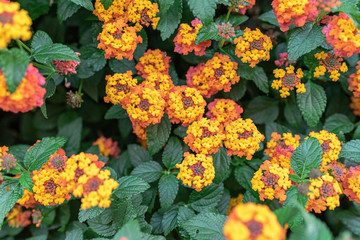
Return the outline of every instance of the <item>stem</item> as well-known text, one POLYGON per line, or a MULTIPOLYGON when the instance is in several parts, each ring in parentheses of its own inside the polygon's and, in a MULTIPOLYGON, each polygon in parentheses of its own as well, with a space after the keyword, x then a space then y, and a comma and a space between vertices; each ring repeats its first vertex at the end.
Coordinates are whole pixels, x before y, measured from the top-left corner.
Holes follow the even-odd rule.
MULTIPOLYGON (((233 5, 230 9, 229 7, 229 10, 226 16, 225 23, 225 25, 228 21, 230 16, 230 14, 234 8, 234 7, 233 5)), ((225 38, 222 38, 221 42, 219 47, 221 48, 224 44, 225 42, 225 38)))
POLYGON ((16 39, 17 44, 18 44, 21 49, 23 48, 27 50, 28 52, 32 54, 32 50, 21 41, 22 40, 16 39))
POLYGON ((31 63, 36 67, 46 70, 50 72, 55 72, 55 71, 52 67, 50 68, 49 66, 45 66, 41 64, 34 62, 31 63))
POLYGON ((3 176, 1 177, 5 180, 19 180, 19 178, 12 177, 8 176, 3 176))
POLYGON ((50 78, 56 74, 56 72, 54 72, 50 73, 46 78, 45 81, 49 80, 50 78))
POLYGON ((28 171, 23 167, 17 162, 16 161, 16 165, 19 166, 22 171, 28 171))
POLYGON ((78 91, 80 93, 81 93, 83 85, 84 79, 81 79, 80 85, 78 91))

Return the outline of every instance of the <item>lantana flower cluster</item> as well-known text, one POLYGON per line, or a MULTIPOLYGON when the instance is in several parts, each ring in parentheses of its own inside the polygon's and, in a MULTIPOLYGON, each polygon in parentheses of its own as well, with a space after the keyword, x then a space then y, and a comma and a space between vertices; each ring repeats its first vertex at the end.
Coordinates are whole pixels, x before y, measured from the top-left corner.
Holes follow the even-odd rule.
POLYGON ((315 68, 314 77, 317 77, 324 76, 327 71, 330 75, 330 79, 332 79, 332 81, 336 81, 339 79, 340 75, 339 71, 343 72, 344 73, 348 71, 348 68, 346 64, 341 57, 337 57, 333 54, 331 52, 327 53, 326 54, 323 50, 322 52, 318 53, 315 54, 315 58, 319 60, 319 66, 315 68))
POLYGON ((360 96, 360 61, 358 61, 357 64, 356 68, 356 72, 350 75, 350 77, 348 79, 349 86, 348 89, 353 93, 354 97, 359 98, 360 96))
POLYGON ((301 68, 298 68, 295 73, 295 69, 294 66, 290 65, 290 66, 285 68, 285 71, 284 69, 278 68, 273 71, 275 78, 280 78, 275 80, 274 80, 271 86, 274 89, 279 90, 281 98, 285 98, 289 96, 290 96, 290 90, 294 90, 296 87, 296 92, 299 93, 305 93, 306 91, 305 86, 302 82, 301 84, 301 79, 303 76, 303 72, 301 68))
POLYGON ((118 158, 121 150, 120 149, 118 146, 118 142, 116 141, 114 141, 110 138, 106 138, 103 136, 99 137, 92 145, 97 146, 99 147, 100 155, 107 157, 118 158))

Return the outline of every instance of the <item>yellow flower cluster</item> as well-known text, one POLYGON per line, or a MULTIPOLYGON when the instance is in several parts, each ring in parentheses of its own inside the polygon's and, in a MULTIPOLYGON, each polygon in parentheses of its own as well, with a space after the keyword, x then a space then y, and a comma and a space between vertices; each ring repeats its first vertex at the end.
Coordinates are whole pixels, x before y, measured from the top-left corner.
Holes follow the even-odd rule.
POLYGON ((228 56, 217 53, 215 53, 212 59, 208 60, 205 64, 199 64, 196 68, 190 67, 190 68, 186 76, 187 78, 187 85, 195 88, 199 90, 204 97, 208 98, 219 91, 224 90, 224 92, 229 92, 231 89, 231 85, 239 82, 240 78, 236 71, 239 65, 235 62, 232 62, 228 56))
POLYGON ((338 81, 338 80, 340 76, 339 70, 344 73, 348 71, 348 68, 345 62, 343 62, 343 58, 335 56, 331 52, 327 53, 323 52, 317 53, 315 54, 315 58, 319 60, 319 66, 315 68, 314 77, 317 77, 324 76, 326 72, 330 72, 330 78, 334 81, 338 81))
POLYGON ((184 139, 184 142, 189 145, 190 149, 196 153, 207 154, 212 154, 218 152, 220 146, 222 146, 222 140, 224 140, 225 136, 219 122, 216 120, 212 120, 205 118, 199 120, 194 122, 189 126, 187 131, 187 135, 184 139))
POLYGON ((29 17, 28 12, 20 8, 20 4, 17 2, 12 2, 8 1, 0 0, 0 49, 5 48, 10 43, 12 39, 20 39, 26 41, 30 39, 32 35, 30 29, 32 22, 31 18, 29 17))
POLYGON ((353 93, 354 97, 359 98, 360 98, 360 61, 358 61, 357 64, 356 68, 356 72, 350 75, 350 77, 348 79, 349 86, 348 89, 353 93))
POLYGON ((29 191, 25 189, 24 188, 24 193, 22 197, 16 202, 20 205, 25 207, 26 208, 34 208, 36 204, 39 204, 39 202, 35 200, 34 193, 32 193, 29 191))
POLYGON ((268 61, 270 58, 270 51, 273 47, 271 40, 268 36, 263 34, 259 29, 253 30, 246 28, 243 36, 234 39, 234 43, 236 46, 235 52, 236 56, 240 58, 243 63, 250 63, 250 66, 253 67, 261 61, 259 60, 264 60, 268 61))
POLYGON ((227 211, 227 215, 229 215, 234 207, 238 206, 236 205, 241 205, 243 200, 243 194, 240 193, 236 198, 230 198, 230 200, 229 207, 227 211))
POLYGON ((254 155, 255 151, 259 149, 259 143, 265 139, 264 135, 261 134, 257 129, 255 125, 251 119, 244 119, 240 118, 225 126, 225 135, 224 146, 228 149, 227 154, 230 155, 236 155, 239 157, 247 156, 246 157, 247 160, 251 160, 253 155, 254 155))
POLYGON ((221 125, 225 126, 230 123, 241 117, 241 115, 240 115, 243 111, 242 107, 235 102, 235 101, 228 99, 215 99, 213 102, 209 103, 207 107, 208 107, 209 111, 207 112, 206 116, 211 119, 215 119, 220 122, 221 125))
POLYGON ((6 218, 8 222, 8 225, 13 228, 26 227, 31 224, 30 218, 31 216, 31 211, 23 211, 21 206, 19 205, 15 205, 11 210, 11 211, 7 213, 6 218))
POLYGON ((110 170, 101 170, 105 163, 98 161, 97 155, 81 153, 80 154, 71 156, 68 160, 64 171, 60 175, 60 181, 62 185, 76 197, 82 197, 81 202, 81 209, 85 210, 86 209, 97 206, 103 208, 109 207, 111 203, 110 196, 114 190, 118 187, 118 183, 114 179, 110 178, 110 170))
POLYGON ((313 211, 317 213, 320 213, 328 208, 332 210, 339 206, 340 206, 339 195, 342 194, 341 186, 339 184, 333 177, 328 174, 327 174, 315 179, 310 178, 310 183, 308 195, 309 197, 306 207, 306 211, 313 211))
POLYGON ((107 9, 105 9, 105 8, 101 2, 101 0, 96 0, 95 5, 95 9, 92 13, 98 17, 100 21, 107 22, 111 21, 118 18, 126 18, 126 10, 130 1, 122 0, 113 0, 111 6, 107 9))
POLYGON ((206 102, 200 93, 197 89, 185 86, 175 86, 170 92, 165 99, 167 105, 165 111, 168 115, 172 123, 182 123, 182 125, 186 127, 189 124, 197 120, 201 119, 205 111, 206 102))
POLYGON ((294 89, 295 87, 297 93, 305 93, 306 91, 305 86, 302 82, 301 84, 301 79, 303 76, 303 72, 301 68, 297 69, 296 74, 294 70, 295 70, 294 66, 290 65, 289 67, 286 67, 286 72, 284 69, 280 69, 278 68, 274 70, 273 71, 275 78, 279 78, 278 80, 274 80, 271 86, 274 89, 279 90, 280 88, 280 95, 283 99, 291 95, 289 91, 294 89))
POLYGON ((165 97, 174 86, 170 76, 166 74, 164 74, 157 72, 153 72, 148 75, 146 79, 143 83, 145 85, 151 86, 155 88, 157 90, 163 93, 163 94, 165 97))
POLYGON ((360 166, 355 166, 357 167, 350 167, 349 171, 345 178, 344 177, 343 186, 345 195, 352 201, 354 201, 360 204, 360 166))
MULTIPOLYGON (((9 150, 7 146, 2 146, 4 147, 0 147, 0 159, 1 160, 2 157, 6 155, 7 155, 7 151, 9 150)), ((0 172, 3 168, 1 162, 0 160, 0 170, 0 172)), ((1 174, 0 176, 0 181, 1 179, 1 174)))
POLYGON ((163 52, 158 49, 152 50, 150 49, 149 48, 139 60, 135 67, 138 72, 138 73, 141 77, 146 78, 152 73, 158 72, 164 75, 170 74, 169 73, 169 69, 170 57, 166 56, 166 52, 163 52))
POLYGON ((267 149, 264 150, 265 154, 269 155, 271 163, 273 163, 277 164, 282 167, 288 169, 290 169, 290 160, 292 155, 294 151, 300 144, 300 136, 295 134, 294 136, 290 133, 284 133, 281 135, 275 132, 274 131, 271 135, 271 139, 267 144, 267 149))
POLYGON ((202 154, 196 154, 196 155, 185 152, 184 155, 184 159, 181 164, 176 164, 176 167, 180 170, 177 176, 177 179, 182 180, 183 184, 192 187, 197 191, 201 191, 202 188, 211 184, 215 176, 215 170, 213 165, 213 161, 212 157, 202 154))
POLYGON ((336 162, 340 153, 341 149, 341 143, 337 137, 335 133, 331 133, 325 130, 321 130, 320 132, 311 132, 308 137, 313 137, 317 139, 321 145, 323 153, 321 167, 325 167, 327 164, 336 162))
POLYGON ((118 142, 116 141, 114 141, 110 138, 105 138, 104 136, 100 136, 95 142, 94 141, 92 145, 97 146, 99 147, 100 155, 107 157, 118 158, 120 153, 120 149, 118 146, 118 142))
POLYGON ((291 187, 291 181, 289 180, 289 176, 290 172, 288 168, 284 168, 275 163, 271 163, 270 161, 266 160, 260 167, 260 168, 254 175, 251 181, 252 185, 252 189, 260 193, 260 200, 265 201, 263 200, 268 199, 273 200, 274 198, 278 199, 281 204, 288 197, 284 194, 286 190, 291 187))
POLYGON ((114 104, 114 105, 121 104, 123 99, 128 95, 129 95, 131 89, 137 85, 137 80, 136 78, 132 78, 132 72, 130 71, 125 72, 127 73, 119 74, 117 73, 111 76, 112 75, 107 75, 105 79, 107 80, 106 91, 107 96, 104 97, 104 101, 108 103, 110 102, 114 104))
POLYGON ((268 206, 264 205, 257 204, 249 202, 249 203, 237 205, 232 211, 226 221, 223 228, 224 235, 226 240, 258 240, 262 239, 271 240, 284 240, 286 236, 286 233, 284 229, 280 224, 277 219, 276 215, 272 213, 268 206))

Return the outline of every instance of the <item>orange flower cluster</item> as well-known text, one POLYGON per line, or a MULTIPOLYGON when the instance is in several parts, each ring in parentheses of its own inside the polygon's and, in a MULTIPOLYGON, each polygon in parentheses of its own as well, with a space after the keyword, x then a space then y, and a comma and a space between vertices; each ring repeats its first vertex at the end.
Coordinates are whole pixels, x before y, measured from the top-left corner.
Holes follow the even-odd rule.
POLYGON ((31 18, 29 17, 28 12, 20 8, 20 4, 17 2, 12 2, 5 0, 0 0, 0 48, 1 49, 5 48, 10 43, 12 39, 20 39, 26 41, 30 39, 32 34, 30 29, 32 22, 31 18))
POLYGON ((243 63, 249 63, 252 68, 262 60, 268 61, 270 58, 270 51, 273 47, 270 37, 262 33, 259 29, 253 30, 246 28, 244 34, 234 40, 234 44, 236 44, 235 55, 240 58, 243 63))
POLYGON ((123 74, 119 74, 117 73, 112 76, 107 74, 106 78, 107 82, 106 88, 106 92, 107 96, 104 97, 104 101, 108 103, 110 102, 114 104, 114 105, 121 104, 123 99, 127 96, 129 95, 131 89, 137 85, 137 80, 136 78, 132 78, 132 73, 131 71, 127 71, 127 72, 123 74))
POLYGON ((360 97, 356 97, 352 96, 351 99, 350 107, 353 111, 354 115, 359 116, 360 116, 360 97))
POLYGON ((326 35, 326 41, 333 47, 335 55, 343 57, 350 57, 354 54, 360 53, 360 30, 356 28, 352 20, 344 13, 340 12, 338 16, 334 16, 329 24, 323 28, 322 32, 326 35))
POLYGON ((0 69, 0 108, 4 111, 10 111, 14 113, 23 112, 27 112, 33 109, 33 108, 42 106, 43 102, 43 98, 46 92, 44 88, 40 87, 45 84, 45 78, 39 74, 38 69, 29 64, 26 73, 24 77, 16 89, 15 92, 11 93, 9 92, 5 77, 2 71, 0 69))
POLYGON ((230 0, 230 1, 235 7, 232 11, 240 13, 241 15, 245 15, 246 11, 249 9, 253 8, 256 2, 256 0, 247 0, 249 1, 241 0, 230 0), (245 3, 250 3, 246 5, 245 4, 245 3))
POLYGON ((182 125, 186 127, 189 124, 193 122, 201 119, 205 111, 206 102, 200 93, 197 89, 185 86, 177 86, 171 89, 170 92, 165 99, 167 105, 165 110, 169 117, 172 123, 182 123, 182 125))
POLYGON ((258 240, 262 239, 273 240, 284 240, 286 236, 286 233, 284 229, 280 224, 277 219, 276 215, 272 213, 268 206, 264 205, 257 204, 250 202, 249 203, 237 205, 232 211, 226 221, 223 228, 224 235, 226 240, 258 240))
POLYGON ((229 209, 228 207, 227 215, 229 215, 235 206, 236 207, 237 205, 241 205, 243 200, 243 194, 240 193, 236 198, 230 198, 229 209))
POLYGON ((296 88, 296 92, 299 93, 305 93, 306 91, 305 86, 302 82, 301 84, 301 79, 303 76, 303 72, 301 68, 297 69, 296 74, 294 70, 295 70, 294 66, 290 65, 289 67, 286 67, 286 72, 284 69, 280 69, 278 68, 274 70, 273 71, 275 78, 280 78, 278 79, 273 81, 272 85, 271 86, 272 88, 278 90, 280 89, 280 96, 283 98, 290 96, 290 90, 294 90, 294 88, 296 88))
POLYGON ((225 126, 229 124, 237 119, 241 117, 241 115, 240 115, 243 111, 242 107, 235 102, 235 101, 228 99, 215 99, 213 102, 209 103, 207 107, 208 107, 209 111, 205 115, 210 119, 216 119, 221 125, 225 126))
POLYGON ((332 8, 339 7, 341 5, 341 1, 337 0, 316 0, 315 2, 318 9, 318 10, 322 10, 321 9, 326 12, 330 12, 332 8))
POLYGON ((187 85, 195 88, 199 90, 204 97, 208 98, 219 91, 224 90, 224 92, 229 92, 231 89, 231 85, 239 82, 240 78, 236 71, 239 65, 235 62, 232 62, 228 56, 217 53, 215 53, 212 59, 208 60, 205 64, 200 64, 195 67, 190 67, 186 75, 187 81, 187 85))
POLYGON ((212 154, 218 152, 220 146, 222 146, 222 140, 224 140, 225 136, 219 122, 216 119, 212 120, 205 118, 199 120, 192 123, 189 127, 187 131, 187 136, 184 138, 184 142, 189 145, 190 149, 196 153, 205 154, 212 154))
POLYGON ((166 52, 163 52, 158 49, 152 50, 150 49, 149 48, 139 60, 135 67, 141 77, 146 78, 152 73, 153 73, 157 72, 162 74, 165 75, 169 74, 169 69, 170 57, 166 56, 166 52))
POLYGON ((184 155, 184 159, 181 164, 176 164, 176 168, 180 169, 176 179, 182 180, 183 184, 192 187, 197 191, 201 191, 202 188, 211 184, 215 176, 215 170, 213 165, 213 161, 212 157, 202 154, 196 154, 196 155, 185 152, 184 155))
POLYGON ((146 79, 143 83, 145 85, 151 86, 155 88, 157 90, 163 93, 163 96, 166 96, 174 86, 173 81, 172 83, 171 77, 167 74, 162 74, 158 72, 153 72, 148 75, 146 79))
POLYGON ((116 141, 112 141, 112 139, 110 138, 106 138, 102 136, 100 137, 91 145, 96 146, 96 145, 99 147, 100 155, 107 157, 118 158, 121 150, 120 149, 118 146, 118 142, 116 141))
POLYGON ((295 23, 295 27, 302 27, 307 21, 314 22, 318 14, 318 10, 315 4, 316 1, 310 0, 273 0, 271 4, 274 10, 274 13, 280 26, 281 31, 285 32, 289 30, 289 26, 295 23))
POLYGON ((114 190, 118 187, 118 183, 114 179, 110 178, 110 170, 101 170, 105 163, 98 160, 97 155, 81 153, 80 154, 71 156, 67 161, 64 171, 61 172, 59 181, 63 187, 73 194, 74 197, 82 197, 81 202, 81 209, 85 210, 86 209, 97 206, 103 208, 109 207, 111 203, 110 196, 114 190))
POLYGON ((360 61, 357 62, 356 71, 357 69, 356 73, 351 74, 348 80, 349 85, 348 89, 353 93, 354 97, 359 98, 360 96, 360 61))
POLYGON ((31 215, 31 211, 26 210, 24 211, 23 211, 21 206, 17 204, 11 209, 11 211, 7 213, 6 218, 8 222, 8 225, 13 228, 26 227, 31 224, 31 220, 30 219, 31 215))
POLYGON ((240 118, 225 126, 225 135, 224 146, 228 149, 227 154, 231 156, 232 155, 236 155, 239 157, 247 156, 246 157, 247 160, 251 160, 253 155, 255 154, 255 151, 259 149, 259 145, 265 138, 257 129, 255 125, 251 119, 244 119, 240 118))
POLYGON ((335 56, 331 52, 327 53, 326 53, 322 51, 321 53, 316 53, 314 57, 321 61, 319 61, 319 66, 315 68, 314 77, 317 77, 324 76, 326 72, 330 72, 330 77, 332 81, 336 81, 339 79, 340 75, 339 70, 344 73, 348 71, 348 68, 345 62, 343 62, 343 58, 335 56))
POLYGON ((211 40, 207 40, 203 41, 196 45, 195 46, 195 41, 200 28, 203 26, 202 22, 198 19, 196 18, 191 22, 191 26, 185 23, 181 24, 178 30, 178 32, 174 39, 175 47, 174 51, 178 53, 186 55, 190 52, 194 51, 194 55, 200 56, 205 55, 205 49, 211 45, 211 40))
POLYGON ((260 193, 260 200, 263 201, 267 199, 273 200, 274 198, 279 199, 280 204, 281 203, 286 200, 287 196, 285 194, 286 190, 291 187, 291 181, 289 180, 289 176, 290 172, 288 168, 284 168, 275 163, 271 163, 270 161, 266 160, 260 167, 260 168, 254 175, 251 181, 252 185, 252 189, 260 193))
POLYGON ((354 201, 360 204, 360 166, 355 166, 357 167, 350 167, 349 171, 345 178, 344 179, 343 183, 344 193, 351 201, 354 201))
POLYGON ((275 132, 274 131, 271 135, 271 139, 267 144, 267 149, 264 150, 265 153, 270 156, 270 162, 278 165, 283 168, 290 169, 290 162, 292 155, 294 151, 300 144, 300 136, 295 134, 294 136, 290 133, 284 133, 281 135, 275 132))

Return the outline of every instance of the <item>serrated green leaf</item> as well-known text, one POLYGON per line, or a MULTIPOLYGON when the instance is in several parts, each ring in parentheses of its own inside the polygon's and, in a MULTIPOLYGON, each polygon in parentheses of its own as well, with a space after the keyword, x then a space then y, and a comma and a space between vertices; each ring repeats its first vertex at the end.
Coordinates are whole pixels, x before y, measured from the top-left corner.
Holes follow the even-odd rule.
POLYGON ((18 200, 22 197, 23 193, 23 188, 18 181, 14 181, 6 180, 0 186, 0 194, 1 198, 0 199, 0 230, 2 226, 4 219, 6 215, 13 207, 18 200))
POLYGON ((83 233, 81 229, 79 228, 75 228, 77 229, 72 229, 68 231, 66 231, 66 236, 65 240, 82 240, 83 238, 83 233))
POLYGON ((272 98, 264 96, 259 96, 255 98, 250 102, 245 110, 244 116, 253 120, 254 123, 259 124, 263 124, 263 123, 275 121, 278 117, 279 111, 278 101, 272 98))
POLYGON ((213 21, 213 17, 215 16, 215 10, 217 6, 217 0, 189 0, 188 3, 189 6, 194 16, 200 19, 204 25, 213 21))
POLYGON ((90 228, 95 232, 101 236, 108 237, 112 236, 117 232, 112 224, 110 226, 110 224, 112 220, 111 210, 109 208, 107 209, 106 209, 98 216, 94 218, 88 220, 87 222, 90 228))
POLYGON ((322 32, 322 27, 313 24, 308 21, 303 27, 294 29, 289 35, 288 50, 289 62, 293 62, 299 58, 303 55, 313 50, 322 44, 325 39, 325 35, 322 32))
POLYGON ((111 210, 113 218, 113 223, 118 229, 120 228, 129 221, 135 219, 137 214, 136 215, 136 211, 135 207, 130 198, 125 198, 127 199, 121 199, 117 201, 114 201, 111 205, 111 210))
POLYGON ((19 2, 21 6, 21 9, 28 11, 28 13, 32 20, 34 20, 41 16, 42 15, 47 14, 49 10, 49 1, 47 0, 34 0, 30 1, 26 0, 19 0, 16 2, 19 2))
POLYGON ((29 149, 30 145, 22 144, 18 144, 20 145, 14 145, 9 147, 9 153, 13 154, 14 156, 17 160, 22 162, 27 151, 29 149))
POLYGON ((150 188, 150 185, 142 179, 138 177, 134 176, 123 176, 125 177, 121 177, 118 181, 119 185, 117 189, 113 193, 120 198, 126 197, 130 197, 132 196, 143 192, 150 188))
POLYGON ((151 155, 153 155, 158 152, 159 152, 162 147, 164 146, 168 139, 171 131, 171 124, 168 117, 164 116, 159 124, 154 125, 150 125, 147 129, 147 142, 149 151, 151 155))
POLYGON ((40 30, 39 29, 34 35, 31 42, 31 48, 33 51, 39 47, 43 45, 52 44, 53 44, 53 42, 51 38, 47 33, 40 30))
POLYGON ((104 68, 107 62, 107 60, 104 55, 104 51, 96 48, 93 48, 92 54, 91 54, 90 58, 87 58, 87 63, 89 66, 91 70, 95 72, 100 70, 104 68))
POLYGON ((181 206, 178 211, 177 220, 177 221, 178 226, 183 225, 181 224, 188 220, 196 216, 195 212, 191 209, 187 207, 183 206, 181 206))
POLYGON ((326 95, 324 89, 320 86, 310 81, 305 84, 306 92, 297 94, 297 103, 301 113, 304 119, 307 123, 309 127, 313 127, 317 125, 325 109, 327 100, 326 95))
POLYGON ((336 134, 336 135, 340 134, 344 134, 348 133, 352 131, 354 127, 354 125, 346 115, 336 113, 327 118, 324 124, 323 128, 328 131, 336 134))
POLYGON ((160 14, 160 19, 157 26, 157 31, 159 29, 162 40, 165 40, 170 37, 170 36, 177 28, 180 22, 182 14, 182 1, 180 0, 174 0, 174 3, 168 11, 164 12, 161 9, 160 14))
POLYGON ((130 161, 134 167, 136 167, 143 163, 143 162, 152 161, 152 158, 149 153, 147 149, 144 148, 139 145, 135 144, 132 144, 128 145, 128 150, 130 158, 130 161))
POLYGON ((310 138, 305 140, 297 147, 292 155, 290 162, 291 168, 301 179, 305 179, 313 168, 318 168, 321 162, 322 158, 322 154, 323 154, 321 146, 319 142, 316 138, 310 138))
POLYGON ((114 240, 118 240, 124 237, 124 238, 134 240, 142 240, 142 235, 138 221, 134 220, 132 220, 125 224, 116 234, 113 239, 114 240))
POLYGON ((195 44, 196 45, 203 41, 208 40, 213 40, 220 41, 222 38, 219 34, 218 24, 213 23, 208 25, 200 28, 196 37, 195 44))
POLYGON ((15 92, 15 91, 17 87, 20 83, 25 75, 26 72, 29 64, 30 63, 30 59, 26 52, 20 49, 16 48, 12 48, 11 50, 6 50, 8 49, 2 50, 0 52, 0 61, 1 69, 3 72, 4 76, 6 80, 8 91, 11 93, 15 92))
POLYGON ((266 12, 259 16, 259 19, 263 21, 267 22, 271 24, 279 27, 279 24, 275 15, 273 11, 274 10, 269 10, 271 11, 266 12))
POLYGON ((288 189, 285 191, 287 197, 285 201, 284 202, 284 206, 287 207, 295 207, 302 206, 304 209, 306 205, 308 200, 308 196, 303 196, 299 194, 297 188, 299 187, 297 186, 293 186, 288 189))
POLYGON ((231 198, 230 191, 226 189, 224 189, 224 192, 220 201, 216 207, 220 214, 226 215, 230 205, 230 200, 231 198))
POLYGON ((223 184, 216 184, 214 183, 209 186, 205 187, 199 192, 194 191, 190 194, 189 201, 189 205, 195 210, 199 212, 201 212, 214 207, 218 204, 222 196, 224 189, 223 184))
POLYGON ((192 237, 197 240, 201 240, 216 239, 218 240, 225 239, 223 235, 223 226, 226 220, 226 216, 209 212, 207 213, 203 213, 196 216, 182 224, 182 226, 190 235, 192 237))
MULTIPOLYGON (((235 14, 230 14, 229 18, 227 23, 229 23, 233 26, 232 27, 238 26, 248 20, 249 18, 248 16, 235 14)), ((225 23, 226 19, 226 15, 222 15, 217 18, 216 18, 215 22, 217 25, 221 25, 221 24, 225 23)))
POLYGON ((240 185, 244 188, 249 191, 253 191, 252 188, 251 179, 253 178, 255 171, 250 167, 246 165, 242 165, 235 168, 234 174, 235 178, 240 185))
POLYGON ((120 105, 113 105, 115 106, 111 106, 107 111, 104 117, 105 120, 114 119, 123 119, 128 117, 127 111, 120 105))
POLYGON ((36 60, 37 61, 43 63, 51 63, 55 60, 69 60, 73 61, 80 62, 80 58, 79 57, 72 49, 65 45, 57 43, 53 44, 48 44, 40 46, 34 50, 33 55, 33 56, 36 60))
POLYGON ((80 209, 79 212, 78 218, 80 222, 85 222, 87 220, 94 218, 98 216, 103 212, 104 212, 105 208, 93 207, 85 210, 80 209))
POLYGON ((278 132, 276 133, 281 134, 291 132, 288 128, 284 126, 274 122, 270 122, 272 123, 266 123, 265 126, 265 136, 268 141, 270 141, 271 137, 271 134, 274 132, 278 132))
POLYGON ((227 149, 220 147, 218 152, 215 154, 213 154, 213 163, 215 170, 215 177, 213 181, 215 183, 219 183, 224 181, 229 175, 231 170, 230 169, 231 157, 227 155, 227 149))
MULTIPOLYGON (((248 191, 248 190, 244 193, 243 197, 243 201, 241 202, 246 203, 250 202, 257 203, 262 203, 259 198, 258 196, 253 196, 255 195, 253 189, 252 191, 248 191)), ((255 193, 257 193, 256 191, 255 193)))
POLYGON ((302 121, 301 113, 299 109, 294 101, 290 101, 285 104, 284 112, 284 116, 287 122, 293 127, 297 129, 301 127, 302 121))
POLYGON ((164 232, 164 236, 168 235, 171 231, 177 227, 177 216, 179 209, 179 208, 176 204, 169 209, 169 210, 164 213, 162 220, 162 225, 164 232))
POLYGON ((358 139, 356 140, 352 140, 348 142, 343 145, 339 156, 340 157, 346 158, 356 162, 360 162, 360 140, 358 139))
POLYGON ((176 163, 177 164, 181 163, 183 156, 183 150, 180 141, 175 137, 170 137, 169 141, 167 143, 162 156, 162 160, 166 168, 170 170, 176 167, 176 163))
POLYGON ((56 90, 56 86, 55 81, 51 78, 47 80, 44 86, 44 87, 46 90, 46 92, 44 98, 47 99, 45 98, 50 98, 54 94, 56 90))
POLYGON ((31 192, 33 192, 32 189, 34 184, 29 171, 27 171, 22 173, 19 179, 20 184, 27 190, 31 192))
POLYGON ((118 60, 113 58, 109 60, 109 65, 110 69, 116 73, 125 73, 128 71, 132 71, 133 74, 137 72, 135 68, 135 64, 134 60, 126 60, 128 59, 118 60))
POLYGON ((66 153, 70 155, 78 153, 80 149, 82 132, 83 124, 82 118, 79 117, 73 121, 70 122, 61 127, 57 135, 59 137, 64 137, 68 139, 64 149, 65 149, 66 153))
POLYGON ((296 215, 300 214, 300 212, 298 208, 294 207, 283 207, 275 210, 274 213, 276 215, 279 222, 282 226, 285 226, 286 223, 288 223, 293 220, 296 216, 296 215))
POLYGON ((54 154, 59 148, 63 147, 66 142, 66 138, 60 137, 46 137, 41 140, 41 141, 37 143, 25 154, 24 161, 25 167, 27 167, 29 171, 39 170, 49 159, 50 155, 54 154))
POLYGON ((160 164, 154 161, 147 161, 149 162, 145 162, 137 166, 131 173, 131 175, 137 176, 140 177, 149 183, 153 182, 159 179, 162 174, 163 174, 163 170, 160 164))
POLYGON ((240 78, 244 78, 253 81, 258 88, 263 92, 267 94, 268 92, 269 94, 269 84, 268 79, 262 67, 256 66, 252 68, 248 65, 238 61, 238 68, 237 72, 240 77, 240 78))
POLYGON ((237 83, 234 86, 233 84, 229 93, 224 93, 224 97, 227 98, 229 98, 235 101, 237 101, 241 99, 245 94, 247 86, 247 81, 242 79, 237 83))
POLYGON ((70 0, 74 3, 81 6, 90 11, 93 11, 94 9, 94 7, 91 1, 92 0, 70 0))
POLYGON ((82 7, 74 3, 69 0, 59 0, 58 3, 57 12, 57 16, 60 23, 61 23, 72 16, 73 15, 82 7))
POLYGON ((179 187, 178 182, 178 180, 174 175, 170 174, 165 174, 160 178, 158 186, 160 199, 161 208, 166 210, 171 207, 177 195, 179 187))

